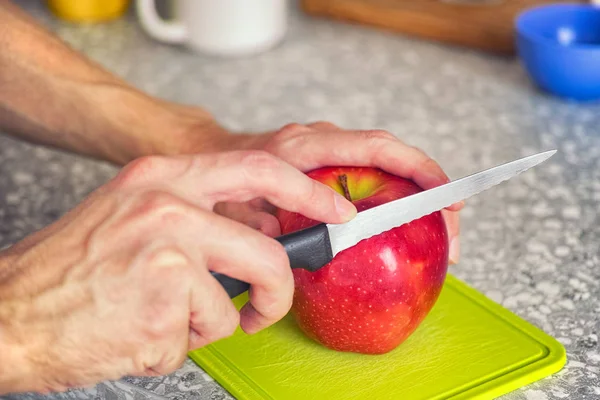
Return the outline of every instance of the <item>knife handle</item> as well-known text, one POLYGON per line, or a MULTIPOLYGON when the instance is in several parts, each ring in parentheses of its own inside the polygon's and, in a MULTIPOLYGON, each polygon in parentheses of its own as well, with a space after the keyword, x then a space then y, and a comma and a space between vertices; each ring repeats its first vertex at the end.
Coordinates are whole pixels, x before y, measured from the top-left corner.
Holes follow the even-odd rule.
POLYGON ((231 299, 232 299, 243 293, 248 290, 250 285, 247 283, 216 272, 211 271, 212 276, 221 284, 231 299))
MULTIPOLYGON (((277 237, 276 240, 280 242, 285 249, 290 261, 290 265, 292 269, 301 268, 314 272, 331 261, 333 257, 329 234, 326 224, 318 224, 318 225, 299 231, 277 237)), ((222 274, 210 271, 212 275, 221 284, 228 294, 230 298, 236 297, 249 289, 249 284, 222 274)))

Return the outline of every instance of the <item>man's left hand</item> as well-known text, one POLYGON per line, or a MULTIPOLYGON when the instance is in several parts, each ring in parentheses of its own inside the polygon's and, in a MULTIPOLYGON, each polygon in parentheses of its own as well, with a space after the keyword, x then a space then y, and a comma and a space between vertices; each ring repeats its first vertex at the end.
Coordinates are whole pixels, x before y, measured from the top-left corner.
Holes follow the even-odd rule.
MULTIPOLYGON (((438 163, 420 149, 406 144, 390 133, 382 130, 346 130, 326 121, 307 124, 289 124, 276 131, 263 134, 228 135, 224 151, 242 148, 265 150, 304 172, 327 166, 355 166, 376 167, 392 174, 412 180, 425 190, 447 183, 449 179, 438 163)), ((220 203, 215 207, 216 212, 255 228, 270 236, 274 237, 281 234, 279 224, 273 213, 273 208, 264 201, 255 201, 251 203, 220 203)), ((459 212, 465 204, 461 202, 442 210, 448 230, 450 245, 450 264, 458 263, 460 250, 459 227, 459 212)))

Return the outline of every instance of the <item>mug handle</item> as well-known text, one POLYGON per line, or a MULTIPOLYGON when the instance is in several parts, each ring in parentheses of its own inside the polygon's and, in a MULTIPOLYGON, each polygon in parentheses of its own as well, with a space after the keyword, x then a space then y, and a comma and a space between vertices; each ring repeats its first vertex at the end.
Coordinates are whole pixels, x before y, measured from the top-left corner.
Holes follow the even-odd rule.
POLYGON ((136 9, 142 27, 150 36, 159 41, 170 43, 180 44, 186 41, 187 37, 187 30, 181 21, 165 21, 157 13, 154 0, 136 0, 136 9))

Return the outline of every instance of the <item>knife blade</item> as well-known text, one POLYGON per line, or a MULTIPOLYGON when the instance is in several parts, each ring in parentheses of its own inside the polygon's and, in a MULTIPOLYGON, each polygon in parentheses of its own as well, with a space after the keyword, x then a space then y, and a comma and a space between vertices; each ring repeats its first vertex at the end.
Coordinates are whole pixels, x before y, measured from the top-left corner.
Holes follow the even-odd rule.
MULTIPOLYGON (((469 198, 512 178, 545 161, 557 152, 550 150, 516 160, 472 174, 437 187, 430 189, 362 211, 352 220, 343 224, 321 224, 276 238, 284 247, 290 260, 290 268, 303 268, 311 271, 315 271, 328 264, 338 253, 355 245, 359 242, 445 208, 453 204, 469 198)), ((249 289, 248 284, 219 273, 210 272, 225 289, 232 299, 249 289)))

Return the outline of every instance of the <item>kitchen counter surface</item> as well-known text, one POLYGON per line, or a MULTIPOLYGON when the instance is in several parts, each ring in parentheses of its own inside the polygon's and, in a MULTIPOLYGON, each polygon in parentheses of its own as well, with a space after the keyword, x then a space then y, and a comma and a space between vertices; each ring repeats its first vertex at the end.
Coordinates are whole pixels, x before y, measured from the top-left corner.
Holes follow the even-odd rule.
MULTIPOLYGON (((407 142, 425 149, 454 178, 535 152, 555 148, 560 151, 545 164, 470 200, 462 215, 462 260, 450 272, 556 338, 568 349, 568 364, 560 373, 505 396, 508 400, 600 399, 600 248, 600 106, 570 104, 535 91, 517 61, 434 44, 347 24, 311 19, 295 11, 286 41, 268 53, 245 59, 220 59, 192 54, 181 48, 155 43, 142 32, 132 14, 120 21, 94 26, 77 26, 52 19, 39 1, 27 0, 18 3, 76 48, 149 93, 169 99, 206 106, 231 129, 266 130, 294 121, 329 120, 344 127, 388 129, 407 142)), ((111 165, 19 142, 2 135, 0 145, 0 249, 52 222, 117 172, 111 165)), ((45 397, 49 399, 70 398, 123 399, 161 398, 230 399, 229 395, 190 360, 170 377, 134 378, 100 384, 94 388, 45 397)), ((7 398, 22 399, 43 397, 26 394, 7 398)))

